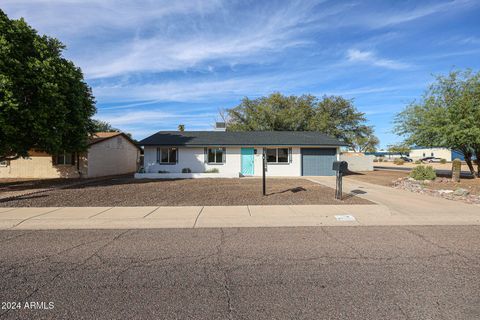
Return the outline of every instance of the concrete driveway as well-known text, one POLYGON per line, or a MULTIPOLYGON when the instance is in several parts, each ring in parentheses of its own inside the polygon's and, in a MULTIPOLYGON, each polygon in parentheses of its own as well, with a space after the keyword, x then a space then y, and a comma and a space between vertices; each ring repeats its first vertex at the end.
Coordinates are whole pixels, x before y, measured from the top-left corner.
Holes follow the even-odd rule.
MULTIPOLYGON (((348 197, 348 194, 354 194, 359 197, 367 199, 381 206, 391 214, 392 219, 388 219, 385 223, 389 221, 394 222, 398 219, 414 221, 416 220, 429 221, 433 224, 463 224, 469 221, 478 223, 480 216, 480 206, 423 195, 407 191, 353 180, 343 179, 344 196, 348 197)), ((335 189, 335 177, 309 177, 310 180, 335 189)))

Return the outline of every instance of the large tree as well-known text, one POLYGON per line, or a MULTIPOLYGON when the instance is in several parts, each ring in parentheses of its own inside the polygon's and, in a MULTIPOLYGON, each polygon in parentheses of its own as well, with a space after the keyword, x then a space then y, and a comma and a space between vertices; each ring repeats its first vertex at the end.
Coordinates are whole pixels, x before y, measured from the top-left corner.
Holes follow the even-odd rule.
MULTIPOLYGON (((453 71, 445 76, 437 76, 435 81, 427 90, 421 99, 410 104, 404 111, 397 115, 395 131, 406 138, 406 144, 430 147, 444 147, 459 151, 463 154, 471 172, 475 178, 476 173, 472 161, 472 155, 476 154, 478 160, 480 156, 480 73, 468 71, 453 71)), ((477 159, 479 169, 480 163, 477 159)))
POLYGON ((372 127, 367 125, 365 115, 355 108, 352 101, 336 96, 325 96, 321 99, 311 95, 293 96, 285 96, 279 93, 274 93, 268 96, 254 99, 244 98, 239 105, 226 111, 227 117, 224 112, 219 115, 227 121, 227 131, 251 131, 255 130, 276 131, 318 131, 341 139, 350 145, 351 149, 355 151, 364 151, 374 149, 378 143, 378 139, 374 136, 372 127))
POLYGON ((4 12, 0 10, 0 160, 14 159, 28 156, 28 151, 34 149, 42 150, 52 154, 64 151, 70 152, 83 150, 86 146, 88 135, 93 131, 91 116, 96 112, 94 100, 91 90, 84 80, 82 72, 70 61, 62 57, 62 52, 65 47, 61 42, 54 38, 40 35, 22 19, 16 20, 9 19, 4 12))

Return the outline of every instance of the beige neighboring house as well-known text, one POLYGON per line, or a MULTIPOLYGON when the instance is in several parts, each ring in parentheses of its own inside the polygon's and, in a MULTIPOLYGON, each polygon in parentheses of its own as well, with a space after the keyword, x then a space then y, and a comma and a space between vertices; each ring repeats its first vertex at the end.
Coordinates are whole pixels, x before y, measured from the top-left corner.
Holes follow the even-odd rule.
POLYGON ((444 159, 449 162, 452 161, 452 151, 451 149, 443 148, 426 148, 416 147, 411 149, 409 153, 410 158, 414 160, 418 160, 427 157, 434 157, 442 159, 444 159))
POLYGON ((31 151, 28 158, 21 158, 16 160, 0 162, 0 178, 87 178, 130 173, 134 173, 138 167, 141 150, 128 135, 121 132, 98 132, 89 139, 88 151, 81 153, 65 153, 56 155, 52 155, 39 151, 31 151))

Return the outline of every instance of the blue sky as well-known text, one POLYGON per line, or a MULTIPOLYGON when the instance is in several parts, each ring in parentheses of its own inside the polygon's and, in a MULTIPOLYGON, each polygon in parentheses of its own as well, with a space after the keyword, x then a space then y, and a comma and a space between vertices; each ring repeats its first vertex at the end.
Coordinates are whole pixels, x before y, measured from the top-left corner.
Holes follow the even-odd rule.
POLYGON ((2 0, 0 7, 12 18, 23 17, 40 32, 59 38, 68 48, 64 55, 81 67, 97 100, 97 117, 141 139, 159 130, 175 130, 178 124, 185 123, 187 130, 211 130, 219 109, 233 107, 245 96, 256 97, 276 91, 286 94, 340 95, 354 99, 355 106, 366 114, 383 146, 401 140, 391 132, 393 116, 410 102, 419 97, 432 79, 432 74, 446 73, 455 68, 480 69, 480 0, 435 1, 251 1, 189 0, 185 1, 43 0, 2 0))

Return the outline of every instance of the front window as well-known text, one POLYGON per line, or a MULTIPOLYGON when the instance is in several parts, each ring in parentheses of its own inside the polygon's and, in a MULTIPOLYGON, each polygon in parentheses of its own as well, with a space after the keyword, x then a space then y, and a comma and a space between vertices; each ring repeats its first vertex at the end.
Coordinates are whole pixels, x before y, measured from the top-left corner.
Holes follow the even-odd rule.
POLYGON ((160 163, 165 164, 169 164, 176 163, 177 161, 177 148, 157 148, 157 162, 160 163))
POLYGON ((225 148, 208 148, 207 153, 207 157, 208 163, 221 164, 225 162, 224 160, 225 158, 225 148))
POLYGON ((75 155, 70 153, 62 152, 64 153, 57 154, 55 157, 55 164, 58 165, 70 165, 74 164, 75 160, 75 155))
POLYGON ((289 161, 289 149, 287 148, 268 148, 270 149, 266 149, 267 164, 268 163, 288 163, 289 161))

